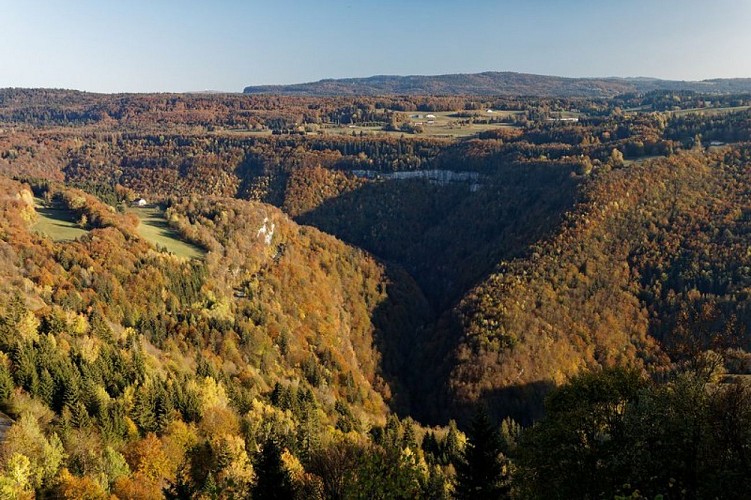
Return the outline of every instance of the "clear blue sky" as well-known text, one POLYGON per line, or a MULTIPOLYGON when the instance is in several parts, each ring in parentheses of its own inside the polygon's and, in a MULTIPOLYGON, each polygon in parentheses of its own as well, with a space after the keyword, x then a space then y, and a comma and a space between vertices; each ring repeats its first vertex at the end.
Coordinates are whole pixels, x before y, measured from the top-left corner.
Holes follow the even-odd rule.
POLYGON ((245 85, 312 81, 317 79, 388 74, 432 74, 490 71, 512 71, 569 76, 651 76, 675 79, 700 79, 718 77, 751 77, 751 2, 747 0, 391 0, 270 0, 266 1, 204 0, 0 0, 0 87, 52 87, 104 92, 191 91, 208 89, 240 92, 245 85))

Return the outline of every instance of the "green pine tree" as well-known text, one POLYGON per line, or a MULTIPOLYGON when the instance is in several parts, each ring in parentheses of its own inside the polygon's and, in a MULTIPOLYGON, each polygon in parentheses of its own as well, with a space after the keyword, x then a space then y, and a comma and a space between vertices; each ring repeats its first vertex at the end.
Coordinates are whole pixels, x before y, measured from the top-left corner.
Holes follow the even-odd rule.
POLYGON ((468 439, 464 452, 456 465, 457 473, 456 497, 460 499, 497 499, 507 497, 509 492, 508 480, 504 465, 504 460, 501 450, 502 443, 498 431, 491 421, 485 409, 480 407, 473 418, 467 435, 468 439))
POLYGON ((461 452, 459 442, 459 433, 456 422, 453 419, 449 421, 449 430, 443 443, 444 459, 442 463, 457 463, 461 458, 461 452))
POLYGON ((294 498, 294 490, 290 474, 284 465, 281 458, 282 452, 281 448, 274 439, 269 439, 264 445, 257 459, 255 466, 255 470, 257 477, 256 485, 253 490, 253 498, 256 500, 275 499, 290 499, 294 498))

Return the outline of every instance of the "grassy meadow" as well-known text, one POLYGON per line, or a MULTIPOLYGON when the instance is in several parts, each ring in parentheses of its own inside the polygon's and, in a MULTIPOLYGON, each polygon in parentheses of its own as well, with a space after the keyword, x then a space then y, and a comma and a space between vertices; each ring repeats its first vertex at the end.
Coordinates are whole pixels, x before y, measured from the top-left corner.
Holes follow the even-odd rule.
POLYGON ((202 258, 204 255, 204 251, 196 246, 182 240, 177 232, 169 226, 164 216, 164 212, 158 207, 148 206, 150 207, 135 207, 129 210, 138 215, 140 223, 137 229, 140 236, 152 243, 159 248, 166 248, 166 250, 178 256, 188 258, 202 258))
POLYGON ((67 209, 49 206, 41 199, 35 197, 35 206, 38 217, 38 221, 31 227, 35 232, 43 234, 49 237, 55 241, 71 241, 76 239, 81 236, 85 235, 88 231, 80 227, 75 219, 73 212, 67 209))

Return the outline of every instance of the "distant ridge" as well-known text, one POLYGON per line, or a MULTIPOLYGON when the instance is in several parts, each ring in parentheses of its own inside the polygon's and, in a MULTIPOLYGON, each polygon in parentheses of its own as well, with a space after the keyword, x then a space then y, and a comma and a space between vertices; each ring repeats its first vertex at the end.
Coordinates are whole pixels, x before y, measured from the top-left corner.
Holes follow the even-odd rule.
POLYGON ((642 77, 630 78, 607 77, 603 78, 570 78, 510 72, 485 72, 472 74, 453 74, 426 76, 416 75, 406 76, 380 75, 363 78, 329 79, 300 84, 248 86, 243 91, 248 94, 300 95, 304 96, 389 95, 490 95, 568 97, 610 97, 620 94, 634 92, 647 92, 655 90, 682 90, 709 93, 740 93, 751 92, 751 78, 717 79, 698 81, 676 81, 642 77))

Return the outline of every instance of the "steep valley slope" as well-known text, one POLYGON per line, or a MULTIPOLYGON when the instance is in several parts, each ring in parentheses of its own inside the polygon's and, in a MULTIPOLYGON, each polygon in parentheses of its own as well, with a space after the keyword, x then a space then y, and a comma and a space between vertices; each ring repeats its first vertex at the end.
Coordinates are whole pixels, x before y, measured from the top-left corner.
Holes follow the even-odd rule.
MULTIPOLYGON (((397 181, 363 184, 341 182, 339 173, 321 169, 297 170, 288 177, 283 204, 299 208, 294 198, 311 199, 311 193, 330 192, 298 212, 297 220, 314 225, 405 267, 418 280, 439 318, 423 328, 410 371, 401 375, 412 391, 412 414, 431 422, 469 414, 478 400, 487 403, 496 414, 527 422, 540 416, 544 394, 579 371, 618 365, 636 366, 657 375, 703 349, 749 348, 747 220, 749 198, 747 148, 740 146, 711 153, 690 152, 616 168, 604 166, 585 179, 574 174, 574 166, 566 164, 509 164, 498 158, 495 170, 476 193, 458 185, 438 186, 425 182, 397 181)), ((727 368, 743 372, 746 361, 735 360, 727 368)))
MULTIPOLYGON (((347 137, 239 137, 218 135, 102 132, 87 135, 58 129, 2 136, 10 154, 0 158, 2 172, 23 178, 38 190, 78 186, 114 207, 137 195, 164 202, 171 226, 208 250, 199 292, 142 318, 126 307, 108 320, 137 328, 157 348, 186 323, 211 346, 217 369, 233 380, 248 362, 260 371, 264 389, 274 386, 265 374, 275 366, 287 383, 302 383, 324 401, 344 397, 357 412, 379 419, 390 409, 429 422, 464 421, 477 402, 487 402, 495 414, 528 422, 539 416, 546 391, 584 369, 629 364, 658 375, 683 359, 688 339, 704 350, 730 338, 743 349, 748 341, 748 148, 743 143, 710 151, 674 152, 693 142, 685 136, 710 123, 709 137, 727 138, 725 131, 746 114, 703 120, 692 117, 666 121, 660 116, 613 117, 586 125, 544 125, 461 142, 437 138, 347 137), (388 178, 390 172, 416 172, 430 169, 471 175, 472 183, 388 178), (663 156, 655 160, 624 162, 616 149, 663 156)), ((104 228, 132 224, 101 209, 87 220, 104 228)), ((69 258, 66 247, 83 251, 80 243, 53 246, 51 259, 69 258)), ((70 300, 67 285, 43 300, 49 305, 70 300)), ((739 352, 726 368, 743 373, 747 363, 739 352)), ((88 307, 77 298, 62 309, 88 307)), ((49 286, 47 277, 37 279, 35 286, 49 286)))
POLYGON ((270 480, 274 493, 286 481, 299 498, 450 498, 464 486, 468 470, 492 466, 497 485, 520 497, 590 497, 670 494, 723 497, 746 486, 751 333, 751 102, 749 96, 662 91, 587 99, 448 96, 295 97, 266 95, 102 95, 60 90, 0 89, 0 421, 0 496, 27 498, 250 498, 270 480), (457 128, 483 124, 474 137, 432 135, 410 123, 433 111, 457 128), (487 445, 495 461, 482 456, 470 467, 472 451, 487 445))
MULTIPOLYGON (((15 348, 17 320, 6 320, 2 346, 23 350, 32 364, 14 368, 24 388, 34 396, 42 395, 39 379, 49 378, 52 403, 64 407, 69 404, 55 397, 74 389, 66 388, 76 374, 93 386, 82 387, 76 397, 85 402, 101 383, 112 401, 100 409, 118 404, 126 387, 145 397, 152 388, 203 380, 207 375, 229 393, 239 409, 251 409, 253 401, 279 384, 300 386, 325 408, 325 413, 356 421, 384 422, 388 403, 398 406, 397 396, 403 393, 395 376, 403 362, 399 357, 411 340, 401 337, 429 319, 429 308, 413 281, 404 272, 391 270, 368 255, 314 229, 297 225, 273 206, 231 199, 192 199, 169 207, 168 217, 185 238, 207 249, 206 260, 179 258, 158 250, 137 235, 134 216, 117 214, 93 196, 60 186, 44 185, 42 195, 87 219, 88 234, 72 242, 56 242, 30 229, 37 216, 30 187, 2 177, 4 309, 18 308, 21 319, 38 317, 41 323, 24 330, 15 348), (121 356, 120 364, 134 357, 149 366, 148 372, 114 382, 125 374, 99 364, 106 356, 121 356), (74 354, 74 365, 45 350, 44 341, 67 344, 74 354), (352 406, 334 411, 334 401, 352 406), (66 366, 65 371, 56 373, 58 362, 66 366)), ((189 406, 176 408, 189 420, 196 418, 189 406)))

